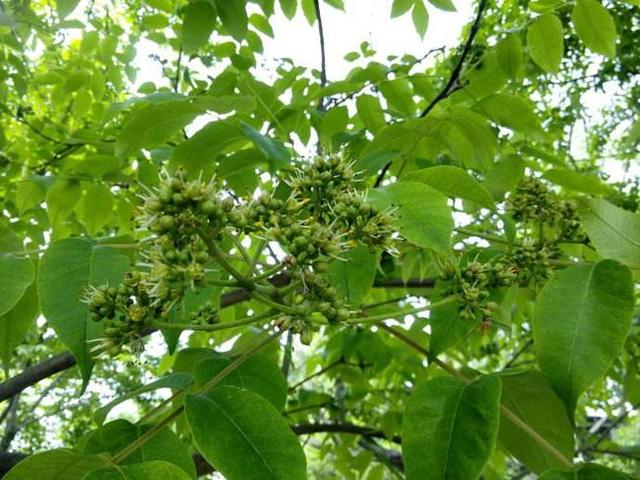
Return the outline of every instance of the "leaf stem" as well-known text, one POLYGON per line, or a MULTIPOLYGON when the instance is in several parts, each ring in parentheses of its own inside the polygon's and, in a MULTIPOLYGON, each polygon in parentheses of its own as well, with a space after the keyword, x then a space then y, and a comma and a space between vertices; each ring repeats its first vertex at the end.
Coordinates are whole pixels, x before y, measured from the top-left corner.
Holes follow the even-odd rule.
POLYGON ((350 324, 376 323, 385 320, 400 316, 410 315, 430 310, 453 303, 457 300, 457 296, 451 296, 437 302, 431 303, 425 306, 394 312, 386 313, 364 317, 350 319, 345 321, 345 323, 350 324))
POLYGON ((258 322, 276 314, 278 311, 273 309, 259 315, 248 316, 238 320, 227 322, 223 322, 210 325, 195 325, 171 323, 155 322, 150 323, 149 327, 165 330, 185 330, 211 332, 223 330, 258 322))

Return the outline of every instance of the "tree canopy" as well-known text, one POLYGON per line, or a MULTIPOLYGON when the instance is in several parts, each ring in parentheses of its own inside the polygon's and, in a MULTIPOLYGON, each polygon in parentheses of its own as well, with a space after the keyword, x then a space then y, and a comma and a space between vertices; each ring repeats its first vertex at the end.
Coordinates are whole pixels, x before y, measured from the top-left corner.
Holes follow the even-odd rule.
MULTIPOLYGON (((382 57, 367 40, 343 57, 353 66, 343 79, 329 75, 324 41, 332 32, 325 13, 345 10, 353 0, 0 0, 0 358, 3 368, 0 390, 0 472, 7 480, 75 480, 224 478, 230 480, 375 479, 628 479, 640 477, 640 324, 635 307, 640 263, 640 1, 631 0, 477 0, 457 46, 382 57), (271 55, 264 41, 282 34, 272 26, 283 16, 292 21, 302 18, 316 31, 320 54, 313 69, 271 55), (162 76, 140 83, 142 50, 161 68, 162 76)), ((418 39, 430 35, 429 19, 436 11, 455 12, 464 0, 392 0, 388 16, 410 18, 418 39)))

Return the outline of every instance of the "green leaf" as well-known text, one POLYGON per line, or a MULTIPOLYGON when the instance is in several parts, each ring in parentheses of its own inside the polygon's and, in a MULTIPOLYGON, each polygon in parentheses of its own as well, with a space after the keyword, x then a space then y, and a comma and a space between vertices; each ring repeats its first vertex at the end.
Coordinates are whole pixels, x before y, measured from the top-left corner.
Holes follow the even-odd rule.
POLYGON ((46 190, 43 182, 29 179, 24 179, 18 183, 16 190, 16 205, 20 214, 22 214, 31 209, 41 204, 45 199, 46 190))
POLYGON ((301 5, 303 14, 307 21, 309 25, 313 26, 316 21, 316 14, 315 9, 314 0, 300 0, 301 5))
POLYGON ((190 138, 176 148, 172 155, 172 163, 183 167, 189 172, 197 174, 207 166, 211 167, 217 155, 223 152, 229 146, 246 138, 239 126, 229 121, 223 120, 211 122, 206 125, 190 138))
POLYGON ((472 332, 478 330, 478 323, 460 318, 459 311, 460 306, 457 302, 434 309, 430 314, 429 319, 429 324, 431 328, 431 334, 429 337, 429 354, 434 358, 441 353, 460 342, 472 332))
POLYGON ((231 1, 227 0, 216 0, 216 5, 222 24, 232 37, 238 41, 242 41, 245 37, 247 33, 247 29, 248 19, 246 11, 246 0, 235 0, 231 1))
POLYGON ((331 262, 329 273, 331 283, 346 300, 351 305, 360 305, 366 295, 373 285, 378 265, 378 256, 370 251, 366 246, 358 246, 350 250, 341 254, 340 259, 336 259, 331 262))
POLYGON ((114 204, 113 195, 108 187, 101 183, 91 185, 85 193, 80 206, 79 219, 86 228, 89 235, 94 236, 109 222, 113 213, 113 206, 114 204))
POLYGON ((129 114, 118 137, 116 144, 116 153, 120 156, 128 156, 143 148, 148 148, 156 146, 166 141, 190 123, 199 115, 203 113, 203 107, 195 103, 185 102, 183 99, 159 103, 149 104, 129 114))
POLYGON ((602 199, 590 199, 585 202, 585 206, 580 210, 580 216, 591 242, 601 256, 614 259, 634 269, 640 268, 640 215, 620 208, 602 199))
POLYGON ((420 38, 424 38, 428 27, 429 17, 428 12, 424 4, 423 0, 416 0, 412 12, 412 20, 416 30, 420 37, 420 38))
POLYGON ((411 9, 414 4, 414 0, 393 0, 390 14, 391 18, 395 18, 400 16, 406 13, 411 9))
POLYGON ((47 212, 51 223, 54 227, 61 224, 71 213, 81 198, 82 192, 81 183, 75 180, 57 179, 48 190, 46 196, 47 212))
POLYGON ((524 163, 520 157, 515 155, 510 155, 496 161, 488 170, 485 175, 485 184, 487 188, 492 194, 495 199, 499 200, 503 198, 505 194, 516 187, 524 175, 525 167, 524 163))
POLYGON ((508 35, 496 45, 496 57, 499 65, 503 72, 512 78, 518 78, 522 71, 523 67, 523 47, 519 35, 515 33, 512 33, 508 35))
POLYGON ((144 3, 154 8, 164 11, 168 13, 173 13, 175 9, 175 4, 170 0, 144 0, 144 3))
POLYGON ((399 113, 408 116, 412 116, 416 110, 416 103, 413 98, 413 87, 410 81, 405 78, 398 78, 396 79, 383 81, 378 84, 378 88, 387 102, 390 110, 394 110, 399 113))
POLYGON ((544 172, 543 177, 558 185, 571 190, 596 195, 611 195, 615 190, 610 186, 606 184, 595 175, 584 174, 571 170, 563 168, 554 168, 544 172))
POLYGON ((254 26, 257 30, 266 35, 274 39, 274 33, 268 20, 264 16, 253 13, 249 18, 249 23, 254 26))
POLYGON ((370 130, 374 134, 386 125, 384 114, 377 97, 365 94, 357 97, 356 102, 356 106, 359 116, 366 128, 370 130))
MULTIPOLYGON (((168 428, 164 428, 124 459, 120 465, 137 464, 142 462, 157 461, 168 462, 180 468, 187 478, 196 478, 196 472, 193 460, 185 445, 175 433, 168 428)), ((81 451, 86 454, 95 454, 106 453, 114 455, 136 440, 152 426, 148 425, 142 426, 133 424, 125 420, 120 419, 106 424, 89 433, 84 439, 81 451)))
POLYGON ((227 480, 265 479, 282 480, 306 480, 306 462, 303 451, 295 435, 275 407, 262 397, 252 392, 235 387, 223 386, 207 394, 189 395, 185 401, 185 413, 197 448, 207 461, 212 464, 227 480))
POLYGON ((550 13, 545 13, 537 18, 529 27, 527 33, 527 43, 529 54, 534 62, 544 70, 550 73, 557 73, 564 54, 564 44, 562 23, 558 17, 550 13))
POLYGON ((129 265, 129 259, 125 252, 101 245, 89 239, 67 239, 52 243, 43 256, 39 265, 38 288, 43 314, 60 339, 73 353, 79 365, 85 385, 89 378, 93 363, 90 353, 91 346, 86 342, 99 338, 103 327, 98 323, 91 320, 87 305, 82 300, 89 286, 99 286, 103 284, 118 285, 129 265))
POLYGON ((430 248, 439 253, 446 255, 450 253, 453 222, 451 210, 447 204, 447 198, 436 190, 424 184, 410 181, 403 181, 381 188, 369 191, 370 202, 381 209, 395 208, 394 222, 400 232, 408 241, 425 248, 430 248))
POLYGON ((427 475, 430 480, 477 479, 494 448, 498 431, 500 390, 500 378, 496 376, 484 376, 468 384, 454 378, 436 378, 417 385, 407 402, 402 425, 402 446, 407 480, 424 480, 427 475))
POLYGON ((184 372, 179 372, 162 377, 155 381, 137 388, 124 395, 118 397, 95 411, 93 415, 95 423, 102 424, 111 410, 116 406, 127 400, 137 397, 141 394, 163 388, 169 388, 177 390, 182 390, 193 384, 193 379, 191 374, 184 372))
POLYGON ((429 2, 437 8, 441 10, 451 12, 455 12, 456 8, 452 1, 453 0, 429 0, 429 2))
POLYGON ((34 454, 27 457, 11 469, 3 479, 6 480, 25 480, 29 479, 46 480, 81 480, 85 479, 85 475, 94 470, 106 467, 110 464, 105 457, 98 455, 85 455, 73 452, 66 449, 58 449, 34 454))
MULTIPOLYGON (((541 373, 533 369, 518 373, 505 373, 501 375, 502 385, 501 403, 539 435, 560 454, 570 461, 574 454, 574 430, 564 405, 541 373)), ((499 440, 509 451, 516 458, 535 473, 540 473, 548 469, 566 467, 556 456, 549 453, 548 446, 542 444, 511 421, 510 417, 502 416, 500 420, 499 440)))
POLYGON ((22 297, 14 307, 6 313, 0 317, 0 355, 5 369, 9 368, 12 355, 15 348, 22 343, 29 329, 34 325, 39 312, 39 306, 36 285, 34 281, 27 289, 22 297))
POLYGON ((61 19, 66 17, 73 12, 79 3, 79 0, 56 0, 56 9, 61 19))
POLYGON ((525 133, 537 133, 542 131, 539 118, 535 113, 531 104, 521 97, 502 93, 496 93, 481 100, 475 104, 474 110, 485 115, 493 121, 513 130, 525 133))
POLYGON ((119 465, 95 471, 84 477, 84 480, 155 480, 159 479, 166 480, 188 480, 194 477, 188 475, 180 468, 170 463, 163 461, 149 461, 130 465, 119 465))
POLYGON ((286 147, 279 141, 263 135, 248 124, 242 123, 240 128, 247 138, 251 140, 266 156, 269 161, 270 167, 272 171, 287 167, 291 161, 291 157, 286 147))
POLYGON ((279 0, 279 4, 282 11, 286 17, 290 20, 294 18, 297 8, 298 0, 279 0))
POLYGON ((28 288, 33 282, 35 278, 35 269, 32 262, 28 256, 20 254, 25 251, 22 243, 13 231, 7 227, 0 227, 0 316, 5 315, 16 306, 25 293, 28 288))
POLYGON ((573 266, 558 273, 544 288, 536 301, 533 319, 533 335, 541 369, 564 402, 570 414, 574 411, 577 399, 584 390, 606 373, 623 346, 630 329, 634 303, 633 282, 630 270, 613 260, 606 260, 593 264, 573 266))
POLYGON ((616 28, 614 20, 606 8, 604 8, 598 0, 577 0, 577 1, 572 11, 571 18, 576 30, 577 34, 583 42, 585 46, 594 52, 602 54, 610 58, 615 58, 616 54, 616 28))
MULTIPOLYGON (((225 385, 240 387, 251 391, 261 396, 270 402, 274 407, 280 411, 284 408, 287 394, 287 384, 278 365, 266 355, 254 355, 228 375, 213 388, 218 388, 225 385)), ((197 364, 194 371, 194 376, 197 387, 201 387, 218 374, 233 361, 232 357, 213 354, 212 358, 205 359, 197 364)))
POLYGON ((592 464, 580 466, 577 471, 571 471, 551 470, 546 472, 538 478, 540 480, 633 480, 633 477, 622 472, 619 472, 604 466, 592 464))
POLYGON ((344 134, 345 131, 349 122, 349 116, 347 106, 340 106, 329 109, 322 118, 319 133, 321 144, 331 150, 333 136, 337 134, 344 134))
POLYGON ((482 185, 463 169, 455 166, 445 165, 441 165, 418 170, 411 172, 411 181, 420 182, 424 183, 428 185, 450 197, 460 198, 471 201, 483 207, 494 210, 496 207, 491 195, 482 185))
POLYGON ((187 4, 183 9, 184 17, 181 33, 182 44, 184 52, 188 55, 192 54, 198 51, 202 46, 206 45, 216 24, 216 11, 210 2, 206 1, 198 1, 187 4))

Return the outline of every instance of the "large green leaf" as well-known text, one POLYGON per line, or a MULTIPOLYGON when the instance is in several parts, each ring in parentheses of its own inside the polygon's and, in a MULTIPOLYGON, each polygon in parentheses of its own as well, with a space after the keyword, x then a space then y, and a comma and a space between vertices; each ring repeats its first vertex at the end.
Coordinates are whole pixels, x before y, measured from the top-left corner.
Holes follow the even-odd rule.
POLYGON ((91 320, 88 307, 83 300, 89 286, 97 286, 107 283, 113 285, 119 284, 129 265, 129 258, 123 251, 85 239, 76 238, 54 242, 45 252, 39 265, 38 287, 42 311, 48 322, 63 343, 69 348, 76 358, 85 383, 89 377, 93 363, 90 353, 92 346, 86 343, 101 336, 102 328, 100 324, 91 320))
POLYGON ((571 18, 577 33, 580 38, 588 48, 594 52, 602 54, 613 59, 616 55, 616 28, 614 20, 605 7, 597 0, 577 0, 577 1, 572 11, 571 18))
POLYGON ((86 228, 89 235, 94 236, 108 223, 113 213, 114 200, 113 195, 107 186, 103 184, 95 184, 88 188, 83 197, 79 211, 79 219, 86 228))
POLYGON ((103 423, 110 411, 116 406, 125 401, 136 397, 141 394, 163 388, 168 388, 181 390, 186 388, 193 384, 193 379, 191 374, 186 372, 177 372, 179 373, 170 374, 160 378, 157 380, 137 388, 123 395, 116 398, 107 404, 101 407, 94 412, 94 420, 99 424, 103 423))
POLYGON ((183 167, 191 172, 198 173, 206 166, 212 169, 216 156, 223 152, 226 148, 235 143, 244 140, 245 136, 239 126, 230 121, 223 120, 209 123, 174 150, 172 157, 172 162, 183 167))
POLYGON ((20 300, 24 295, 28 287, 33 283, 35 276, 35 269, 31 260, 26 255, 22 254, 24 248, 21 242, 14 232, 7 227, 0 227, 0 316, 4 315, 12 309, 20 300))
POLYGON ((280 142, 267 136, 263 135, 248 124, 242 123, 241 128, 242 132, 265 154, 269 162, 271 170, 275 170, 287 167, 291 160, 291 157, 286 147, 280 142))
POLYGON ((477 479, 494 448, 498 431, 500 391, 500 379, 496 376, 484 376, 468 384, 453 378, 436 378, 417 385, 407 403, 402 424, 402 446, 407 480, 472 480, 477 479))
POLYGON ((543 177, 558 185, 571 190, 596 195, 605 195, 613 193, 613 188, 603 182, 597 176, 580 173, 573 170, 562 168, 555 168, 545 171, 543 177))
POLYGON ((182 44, 185 54, 191 54, 197 52, 197 50, 207 43, 216 23, 216 12, 211 2, 205 1, 198 1, 187 4, 183 10, 184 18, 181 33, 182 44))
POLYGON ((371 203, 382 209, 390 208, 394 210, 395 223, 399 231, 407 240, 421 247, 430 248, 439 253, 445 255, 449 254, 453 227, 453 222, 451 210, 447 204, 447 198, 436 190, 424 184, 411 181, 404 181, 370 191, 369 196, 371 203))
POLYGON ((517 78, 523 70, 523 47, 518 33, 512 33, 508 35, 496 45, 496 57, 499 65, 503 72, 513 78, 517 78))
POLYGON ((386 125, 384 114, 377 97, 369 95, 359 95, 356 100, 356 105, 359 116, 366 128, 375 133, 386 125))
POLYGON ((232 37, 239 41, 242 41, 246 35, 248 20, 246 10, 246 0, 236 0, 232 1, 224 0, 217 0, 215 2, 222 24, 232 37))
POLYGON ((116 145, 116 151, 118 155, 125 156, 136 153, 139 149, 153 147, 158 145, 168 140, 179 131, 193 121, 199 114, 203 113, 202 107, 196 104, 182 100, 177 100, 147 105, 130 114, 126 120, 118 137, 116 145))
POLYGON ((88 473, 95 470, 106 467, 109 463, 106 457, 101 455, 87 455, 76 453, 66 449, 57 449, 31 455, 23 460, 10 470, 8 474, 3 477, 4 480, 29 480, 33 479, 42 480, 83 480, 88 473))
POLYGON ((297 438, 275 407, 262 397, 250 391, 230 386, 223 386, 207 394, 191 395, 185 399, 185 411, 187 420, 192 432, 194 441, 201 454, 228 480, 264 479, 277 480, 306 480, 306 459, 297 438))
POLYGON ((366 246, 358 246, 341 254, 339 259, 335 259, 331 263, 329 272, 331 283, 342 295, 350 305, 360 305, 368 292, 373 285, 378 265, 378 256, 370 251, 366 246))
POLYGON ((456 302, 435 309, 430 312, 429 321, 431 329, 431 334, 429 337, 429 354, 434 357, 445 351, 462 340, 478 328, 478 323, 468 319, 459 318, 459 306, 456 302))
POLYGON ((181 469, 173 464, 163 461, 145 461, 144 463, 140 463, 129 465, 120 465, 98 470, 90 473, 82 480, 184 480, 188 480, 192 478, 181 469))
POLYGON ((634 302, 633 282, 630 270, 614 260, 606 260, 593 264, 573 266, 562 271, 546 285, 536 301, 533 319, 533 333, 541 369, 572 414, 579 395, 596 380, 605 374, 622 348, 630 329, 634 302))
POLYGON ((540 120, 535 113, 531 104, 522 97, 503 93, 498 93, 488 96, 476 103, 474 109, 480 113, 484 114, 493 121, 506 127, 524 133, 536 133, 541 131, 540 120))
POLYGON ((574 451, 573 427, 563 403, 553 390, 544 376, 538 371, 530 370, 525 372, 501 374, 502 386, 501 403, 538 434, 548 444, 542 445, 540 440, 526 433, 506 416, 502 416, 500 420, 499 441, 507 449, 520 461, 535 473, 540 473, 548 469, 565 467, 566 463, 559 460, 558 454, 571 461, 574 451), (549 453, 549 445, 557 451, 556 455, 549 453))
MULTIPOLYGON (((283 410, 287 394, 287 384, 278 365, 266 355, 254 355, 219 382, 217 386, 229 385, 244 388, 260 395, 269 401, 277 410, 283 410)), ((195 368, 194 375, 196 385, 200 387, 204 385, 232 363, 233 358, 214 354, 214 356, 198 363, 195 368)))
POLYGON ((601 465, 587 464, 580 467, 575 471, 549 470, 539 477, 539 480, 632 480, 633 477, 622 472, 617 471, 601 465))
POLYGON ((633 268, 640 268, 640 215, 622 209, 602 199, 588 199, 580 213, 581 218, 590 240, 600 255, 617 260, 633 268))
POLYGON ((22 343, 29 329, 34 325, 39 311, 39 307, 36 283, 34 282, 27 289, 22 297, 14 307, 6 313, 0 317, 0 356, 5 368, 9 367, 11 357, 15 348, 22 343))
POLYGON ((564 54, 563 28, 560 20, 556 15, 549 13, 545 13, 537 18, 529 27, 527 31, 527 45, 529 53, 534 62, 544 70, 550 73, 557 73, 564 54))
POLYGON ((441 165, 415 171, 411 173, 411 181, 423 182, 450 197, 461 198, 473 202, 480 206, 494 210, 496 205, 490 194, 480 183, 464 170, 455 166, 441 165))
MULTIPOLYGON (((194 462, 185 445, 175 433, 168 428, 164 428, 133 452, 120 463, 124 465, 158 460, 170 463, 177 466, 185 473, 188 478, 195 478, 196 474, 194 462)), ((84 440, 81 451, 86 454, 95 454, 106 453, 114 455, 140 437, 150 426, 135 425, 125 420, 115 420, 104 425, 88 434, 84 440)))

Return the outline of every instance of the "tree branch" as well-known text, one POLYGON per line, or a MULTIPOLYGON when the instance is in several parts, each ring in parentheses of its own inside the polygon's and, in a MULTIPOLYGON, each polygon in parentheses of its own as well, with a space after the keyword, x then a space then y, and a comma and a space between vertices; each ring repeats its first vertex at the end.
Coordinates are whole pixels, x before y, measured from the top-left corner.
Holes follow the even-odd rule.
MULTIPOLYGON (((320 8, 320 4, 319 0, 314 0, 314 4, 316 19, 317 17, 320 48, 321 58, 320 83, 321 87, 325 86, 327 82, 326 67, 326 58, 325 41, 324 32, 320 8)), ((319 102, 318 110, 323 111, 325 110, 325 106, 324 97, 320 97, 319 102)))
POLYGON ((420 118, 425 117, 438 103, 446 98, 458 88, 460 78, 465 61, 470 51, 480 26, 481 21, 487 2, 486 0, 480 0, 475 18, 471 26, 470 30, 459 59, 452 72, 445 86, 430 103, 420 115, 420 118))

